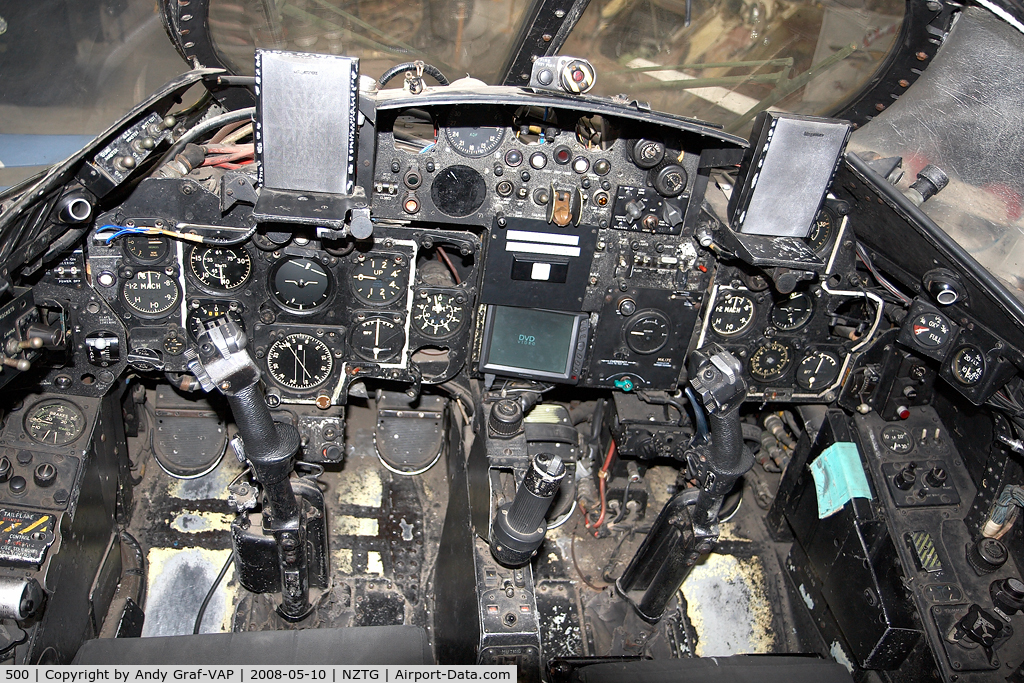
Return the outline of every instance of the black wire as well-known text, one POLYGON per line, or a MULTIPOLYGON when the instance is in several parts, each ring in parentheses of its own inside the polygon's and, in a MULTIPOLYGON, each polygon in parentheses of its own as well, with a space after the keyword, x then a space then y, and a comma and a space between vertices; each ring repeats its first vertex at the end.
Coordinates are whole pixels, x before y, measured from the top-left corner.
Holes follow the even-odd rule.
MULTIPOLYGON (((415 71, 418 65, 414 62, 406 62, 395 66, 387 70, 378 80, 378 85, 382 88, 392 79, 398 74, 407 71, 415 71)), ((428 64, 423 64, 423 73, 429 75, 441 85, 446 86, 451 85, 446 76, 435 66, 428 64)))
POLYGON ((211 586, 200 607, 194 624, 193 635, 199 634, 205 612, 212 597, 234 560, 234 554, 232 550, 229 555, 225 563, 220 572, 211 586))
POLYGON ((627 479, 622 498, 622 502, 618 513, 612 523, 617 524, 624 518, 629 498, 629 491, 632 480, 627 478, 627 479))

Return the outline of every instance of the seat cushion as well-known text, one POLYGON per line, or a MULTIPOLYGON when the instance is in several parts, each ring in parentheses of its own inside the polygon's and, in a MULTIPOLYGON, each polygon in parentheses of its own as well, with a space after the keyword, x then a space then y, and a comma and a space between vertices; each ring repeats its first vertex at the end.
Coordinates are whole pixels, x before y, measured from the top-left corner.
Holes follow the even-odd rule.
POLYGON ((195 664, 269 665, 312 664, 318 665, 433 664, 433 659, 426 631, 420 627, 401 625, 322 629, 246 632, 163 637, 104 639, 86 640, 72 663, 85 665, 130 663, 136 665, 195 664))

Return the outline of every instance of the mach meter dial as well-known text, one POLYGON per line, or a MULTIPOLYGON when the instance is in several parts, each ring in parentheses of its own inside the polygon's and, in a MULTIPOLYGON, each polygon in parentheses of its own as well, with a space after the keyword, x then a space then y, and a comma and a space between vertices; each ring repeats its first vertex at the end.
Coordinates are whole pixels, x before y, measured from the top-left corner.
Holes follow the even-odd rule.
POLYGON ((747 295, 739 292, 725 291, 716 302, 711 314, 710 328, 720 336, 727 337, 737 336, 749 330, 753 325, 755 318, 755 302, 747 295))
POLYGON ((208 288, 225 291, 231 291, 237 289, 246 283, 252 271, 252 259, 244 249, 236 248, 198 246, 192 249, 189 258, 190 271, 197 281, 208 288))
POLYGON ((29 437, 38 443, 50 446, 65 446, 76 440, 83 433, 85 426, 85 418, 81 410, 68 401, 61 399, 43 400, 31 408, 24 418, 24 428, 29 437))
POLYGON ((266 355, 268 372, 273 380, 282 386, 298 391, 312 390, 326 382, 333 368, 333 358, 329 347, 322 341, 313 336, 302 333, 294 333, 277 340, 269 348, 266 355))
POLYGON ((389 362, 397 358, 402 351, 405 343, 405 332, 400 322, 385 317, 374 317, 361 322, 354 328, 351 339, 351 345, 354 352, 361 358, 368 361, 379 362, 389 362))
POLYGON ((351 275, 353 293, 363 302, 371 304, 385 305, 396 301, 406 292, 408 279, 405 258, 399 255, 392 256, 374 256, 357 263, 351 275))
POLYGON ((751 376, 759 382, 765 383, 780 379, 789 369, 793 361, 793 355, 789 346, 777 340, 772 340, 756 348, 751 355, 748 366, 751 376))
POLYGON ((150 270, 143 270, 138 272, 124 283, 122 290, 122 298, 131 310, 140 316, 154 318, 162 317, 172 310, 178 305, 180 298, 180 289, 176 280, 162 271, 150 270))
POLYGON ((427 297, 417 299, 413 307, 413 325, 424 336, 438 339, 450 336, 459 330, 466 317, 464 307, 452 293, 430 293, 427 297))

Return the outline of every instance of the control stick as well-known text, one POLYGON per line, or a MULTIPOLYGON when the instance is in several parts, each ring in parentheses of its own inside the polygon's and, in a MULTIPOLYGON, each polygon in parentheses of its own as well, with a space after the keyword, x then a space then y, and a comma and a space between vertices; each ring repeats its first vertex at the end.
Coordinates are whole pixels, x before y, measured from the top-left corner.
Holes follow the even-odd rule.
POLYGON ((206 391, 217 389, 225 395, 238 428, 246 459, 250 465, 257 481, 263 488, 267 501, 264 517, 269 517, 269 528, 277 544, 282 603, 277 610, 285 620, 298 621, 310 613, 304 515, 289 480, 300 445, 298 430, 292 425, 274 422, 259 385, 260 372, 246 349, 246 335, 237 324, 226 316, 209 324, 198 340, 198 352, 191 348, 187 353, 188 366, 206 391))
POLYGON ((526 564, 535 553, 543 541, 546 533, 546 515, 566 473, 564 464, 559 456, 547 453, 541 453, 536 456, 525 474, 512 502, 501 507, 494 519, 490 533, 491 552, 499 563, 508 567, 517 567, 526 564))
POLYGON ((650 624, 657 622, 691 570, 702 555, 710 553, 718 539, 718 514, 724 498, 738 479, 753 466, 753 455, 743 446, 739 408, 746 394, 746 385, 742 377, 742 364, 732 354, 716 345, 710 345, 691 354, 691 384, 708 414, 710 441, 692 450, 688 457, 689 476, 697 481, 698 487, 677 493, 662 510, 649 533, 621 577, 616 582, 616 592, 630 603, 639 617, 650 624))

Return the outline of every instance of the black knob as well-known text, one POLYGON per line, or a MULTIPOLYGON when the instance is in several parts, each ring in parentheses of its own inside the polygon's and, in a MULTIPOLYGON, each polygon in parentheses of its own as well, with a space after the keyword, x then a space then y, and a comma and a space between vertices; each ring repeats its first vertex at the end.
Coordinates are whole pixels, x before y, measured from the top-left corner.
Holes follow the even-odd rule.
POLYGON ((990 593, 994 605, 1010 617, 1020 611, 1024 611, 1024 582, 1014 576, 1003 580, 994 581, 990 586, 990 593))
POLYGON ((33 457, 32 453, 28 451, 23 450, 19 451, 16 457, 19 464, 23 465, 27 465, 32 462, 33 457))
POLYGON ((1003 566, 1008 558, 1008 552, 1006 547, 1000 540, 983 537, 967 548, 967 560, 980 575, 991 573, 1003 566))
POLYGON ((662 142, 653 140, 641 139, 635 142, 629 149, 630 156, 636 165, 642 169, 649 169, 659 164, 665 157, 666 150, 665 146, 662 142))
POLYGON ((54 466, 49 463, 42 463, 35 468, 34 475, 34 480, 37 485, 41 487, 47 487, 53 484, 56 479, 57 472, 54 466))
POLYGON ((936 466, 931 469, 925 476, 925 481, 928 486, 934 488, 940 488, 945 485, 948 478, 948 474, 942 467, 936 466))
POLYGON ((5 456, 0 459, 0 482, 5 482, 11 477, 13 469, 13 465, 8 457, 5 456))
POLYGON ((910 462, 907 466, 902 469, 894 478, 894 485, 901 490, 909 490, 914 486, 917 480, 916 470, 918 465, 914 462, 910 462))
POLYGON ((495 403, 492 407, 488 422, 489 427, 493 435, 500 438, 506 438, 519 433, 522 428, 524 415, 522 408, 518 401, 511 399, 504 399, 495 403))
POLYGON ((922 196, 922 202, 927 200, 946 187, 949 181, 948 176, 937 166, 929 164, 918 173, 916 182, 911 185, 911 188, 917 191, 922 196))
POLYGON ((27 485, 25 478, 19 475, 10 479, 9 484, 9 489, 12 494, 20 494, 24 493, 27 485))

